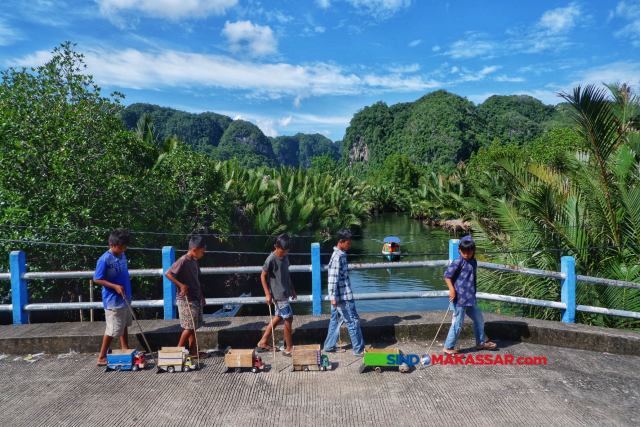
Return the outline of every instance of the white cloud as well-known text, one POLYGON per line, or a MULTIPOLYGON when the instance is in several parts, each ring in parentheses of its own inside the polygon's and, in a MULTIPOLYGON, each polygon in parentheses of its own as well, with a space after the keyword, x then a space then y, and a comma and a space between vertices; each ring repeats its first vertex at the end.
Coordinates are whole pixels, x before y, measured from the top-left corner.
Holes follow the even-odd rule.
POLYGON ((599 85, 603 83, 609 84, 615 82, 624 83, 628 83, 636 88, 640 87, 640 62, 622 61, 592 68, 584 71, 579 74, 578 78, 569 84, 567 90, 571 89, 579 84, 583 86, 590 83, 599 85))
POLYGON ((453 73, 457 73, 459 70, 460 69, 456 66, 452 67, 452 68, 450 72, 453 73))
POLYGON ((276 137, 279 135, 276 129, 275 128, 276 120, 272 119, 258 119, 256 124, 262 131, 266 136, 272 137, 276 137))
POLYGON ((466 96, 467 99, 473 102, 477 105, 482 103, 489 97, 494 95, 498 95, 497 93, 493 92, 487 92, 483 94, 477 94, 466 96))
POLYGON ((521 28, 507 29, 507 37, 501 40, 497 40, 493 37, 485 33, 468 32, 466 37, 453 43, 445 54, 457 59, 463 59, 477 57, 491 58, 500 55, 510 55, 520 53, 539 53, 545 51, 559 51, 568 47, 572 44, 569 40, 568 34, 576 25, 577 20, 582 17, 582 9, 580 5, 572 2, 569 6, 546 11, 539 20, 531 25, 521 28))
POLYGON ((509 77, 505 75, 501 75, 503 76, 499 76, 495 77, 495 80, 501 82, 523 82, 526 80, 522 77, 509 77))
POLYGON ((411 0, 345 0, 361 12, 370 15, 379 20, 387 19, 402 9, 409 7, 411 4, 411 0))
POLYGON ((293 119, 291 115, 287 117, 279 120, 278 119, 278 124, 283 127, 285 127, 292 123, 293 121, 293 119))
POLYGON ((391 72, 394 73, 411 73, 416 72, 420 70, 420 65, 416 63, 408 65, 402 66, 404 65, 392 65, 386 68, 391 72))
POLYGON ((441 47, 437 45, 436 45, 432 47, 432 51, 436 52, 442 49, 441 48, 441 47))
POLYGON ((254 25, 249 21, 239 21, 235 23, 231 23, 227 20, 221 34, 228 39, 230 50, 235 53, 245 52, 253 56, 263 56, 277 52, 277 42, 273 35, 273 31, 267 26, 254 25))
POLYGON ((17 30, 9 26, 7 22, 4 19, 0 18, 0 46, 7 46, 12 44, 17 40, 21 39, 20 32, 17 30))
POLYGON ((123 12, 144 12, 150 16, 166 18, 174 20, 190 17, 204 17, 210 15, 224 15, 227 9, 237 4, 239 0, 94 0, 99 6, 101 13, 111 18, 116 17, 123 12))
POLYGON ((502 66, 490 66, 482 68, 482 70, 476 73, 473 73, 464 68, 462 73, 460 73, 461 81, 476 81, 483 80, 487 75, 492 73, 498 70, 502 66))
POLYGON ((422 41, 421 39, 417 39, 415 40, 414 40, 409 43, 408 44, 409 47, 414 47, 422 43, 422 41))
POLYGON ((564 8, 558 8, 551 10, 545 12, 538 23, 537 26, 550 34, 556 34, 568 31, 575 26, 575 20, 581 15, 581 7, 575 2, 564 8))
POLYGON ((614 33, 616 37, 628 39, 634 47, 640 47, 640 2, 633 4, 626 3, 625 1, 621 1, 617 6, 615 10, 611 12, 610 16, 611 18, 618 17, 630 22, 614 33))
MULTIPOLYGON (((212 87, 243 91, 253 97, 277 99, 290 96, 296 98, 298 105, 303 98, 311 96, 333 96, 423 91, 441 86, 439 82, 417 75, 407 77, 396 73, 380 74, 364 69, 357 74, 350 69, 337 65, 320 62, 302 65, 282 63, 263 63, 255 61, 233 59, 227 56, 182 52, 168 49, 143 52, 135 49, 118 50, 98 48, 94 49, 86 48, 84 53, 89 72, 99 85, 126 88, 160 90, 164 87, 212 87)), ((8 66, 39 66, 51 59, 51 52, 39 51, 33 54, 10 62, 8 66)))
POLYGON ((326 9, 330 7, 330 0, 316 0, 316 4, 317 3, 319 7, 326 9))

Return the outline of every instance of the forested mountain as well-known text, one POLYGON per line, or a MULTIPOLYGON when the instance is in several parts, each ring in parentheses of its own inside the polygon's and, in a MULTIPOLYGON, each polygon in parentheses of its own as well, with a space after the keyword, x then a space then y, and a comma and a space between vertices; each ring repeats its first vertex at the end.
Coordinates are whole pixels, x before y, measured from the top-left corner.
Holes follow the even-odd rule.
POLYGON ((487 147, 494 139, 521 144, 529 144, 556 125, 564 126, 562 107, 549 106, 527 95, 493 96, 477 106, 467 99, 443 90, 439 90, 428 94, 413 102, 396 104, 389 107, 382 101, 356 112, 347 129, 343 143, 342 163, 357 173, 369 169, 375 170, 382 168, 384 160, 390 155, 396 153, 404 154, 415 164, 428 171, 444 172, 453 169, 458 162, 466 160, 481 147, 487 147))
POLYGON ((122 120, 130 130, 136 129, 141 118, 146 114, 152 118, 154 138, 159 146, 164 141, 175 136, 199 153, 206 154, 215 159, 226 160, 237 158, 244 167, 268 166, 273 167, 280 165, 308 168, 311 164, 311 157, 320 156, 330 153, 336 161, 340 158, 340 145, 320 134, 307 134, 299 133, 293 136, 267 137, 256 125, 244 120, 234 120, 227 116, 209 112, 194 114, 165 107, 142 103, 129 105, 120 113, 122 120))

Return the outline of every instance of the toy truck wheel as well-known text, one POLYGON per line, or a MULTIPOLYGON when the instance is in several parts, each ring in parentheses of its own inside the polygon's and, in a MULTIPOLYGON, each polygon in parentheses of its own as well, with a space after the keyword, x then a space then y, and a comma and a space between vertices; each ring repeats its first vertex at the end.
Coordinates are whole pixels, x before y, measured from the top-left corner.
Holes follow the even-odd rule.
POLYGON ((118 365, 114 368, 116 371, 121 371, 121 367, 122 366, 118 365))
POLYGON ((133 365, 132 367, 132 371, 138 371, 140 369, 138 365, 133 365))
POLYGON ((380 373, 382 372, 382 368, 378 366, 376 367, 374 368, 376 369, 374 369, 376 373, 380 373))
POLYGON ((186 366, 184 366, 183 370, 184 372, 188 372, 192 369, 190 367, 186 366))
POLYGON ((175 370, 174 366, 171 366, 167 367, 167 372, 172 373, 176 372, 175 371, 175 370))
POLYGON ((258 369, 255 365, 252 369, 251 367, 251 373, 252 371, 255 375, 256 374, 258 373, 258 369))
POLYGON ((325 366, 321 366, 320 369, 322 371, 326 371, 327 368, 325 366))
POLYGON ((235 373, 241 373, 242 371, 243 370, 239 367, 238 367, 236 368, 235 369, 235 373))
POLYGON ((309 367, 305 365, 304 367, 303 365, 303 371, 309 371, 309 367))

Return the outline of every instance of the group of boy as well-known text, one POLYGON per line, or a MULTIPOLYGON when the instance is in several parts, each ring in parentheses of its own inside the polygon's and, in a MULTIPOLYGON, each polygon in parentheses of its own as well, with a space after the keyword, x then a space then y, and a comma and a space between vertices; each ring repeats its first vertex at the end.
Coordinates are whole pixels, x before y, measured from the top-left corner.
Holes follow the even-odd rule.
MULTIPOLYGON (((98 359, 98 365, 103 366, 107 363, 106 355, 113 338, 119 337, 123 349, 128 349, 128 328, 132 323, 131 310, 126 301, 131 301, 131 286, 125 253, 130 241, 130 234, 121 228, 112 232, 109 238, 110 249, 98 259, 93 282, 103 287, 102 293, 106 322, 106 329, 101 350, 98 359)), ((477 350, 496 350, 496 343, 484 341, 484 318, 476 303, 476 282, 477 262, 475 258, 475 243, 469 235, 460 240, 459 250, 460 256, 453 261, 443 276, 449 289, 449 300, 453 305, 453 319, 443 350, 447 354, 456 354, 455 346, 462 328, 465 313, 473 322, 477 350)), ((346 324, 355 356, 363 357, 365 345, 351 287, 347 264, 347 252, 351 247, 354 238, 351 230, 344 228, 338 233, 337 242, 328 265, 328 294, 331 305, 331 317, 323 351, 345 353, 344 347, 336 347, 342 323, 346 324)), ((274 304, 274 316, 256 347, 256 351, 260 353, 280 351, 268 343, 274 329, 283 321, 286 346, 281 354, 290 358, 293 349, 293 314, 289 301, 298 298, 289 273, 290 264, 288 254, 292 246, 292 238, 283 233, 275 241, 274 250, 267 258, 262 269, 261 280, 267 305, 274 304)), ((200 271, 199 262, 206 250, 205 239, 199 235, 190 239, 188 252, 176 261, 164 276, 176 285, 176 295, 180 324, 184 330, 177 346, 188 347, 191 355, 196 355, 195 330, 203 324, 203 308, 206 302, 199 279, 200 271)))

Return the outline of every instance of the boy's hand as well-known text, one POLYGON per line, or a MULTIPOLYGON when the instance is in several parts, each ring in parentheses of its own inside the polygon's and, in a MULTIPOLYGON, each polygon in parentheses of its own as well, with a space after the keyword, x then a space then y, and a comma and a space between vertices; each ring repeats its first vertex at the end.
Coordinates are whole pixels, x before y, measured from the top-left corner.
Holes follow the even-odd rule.
POLYGON ((265 299, 268 305, 271 305, 272 303, 272 298, 270 294, 267 294, 265 297, 265 299))
POLYGON ((188 288, 183 284, 177 284, 180 290, 183 295, 187 295, 188 291, 188 288))
POLYGON ((331 305, 335 308, 337 308, 337 300, 331 300, 331 305))
POLYGON ((205 306, 206 304, 206 300, 203 296, 202 301, 202 306, 205 306))
POLYGON ((456 297, 456 293, 455 289, 450 289, 449 292, 449 300, 450 302, 454 300, 456 297))
POLYGON ((292 300, 296 300, 297 298, 297 293, 295 292, 296 291, 292 289, 291 292, 291 296, 292 300))
POLYGON ((123 287, 119 285, 114 285, 114 290, 124 298, 126 298, 126 293, 124 287, 123 287))

